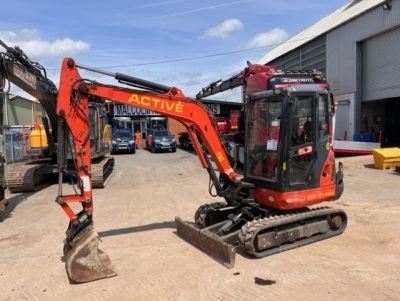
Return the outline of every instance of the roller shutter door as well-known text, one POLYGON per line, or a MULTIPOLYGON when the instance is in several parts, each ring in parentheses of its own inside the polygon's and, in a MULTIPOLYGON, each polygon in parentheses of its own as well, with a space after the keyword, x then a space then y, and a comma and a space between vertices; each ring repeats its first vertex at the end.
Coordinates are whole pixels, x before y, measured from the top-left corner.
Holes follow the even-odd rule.
POLYGON ((369 101, 400 96, 400 28, 395 29, 367 40, 362 43, 362 49, 361 60, 362 64, 361 68, 362 90, 362 101, 369 101))

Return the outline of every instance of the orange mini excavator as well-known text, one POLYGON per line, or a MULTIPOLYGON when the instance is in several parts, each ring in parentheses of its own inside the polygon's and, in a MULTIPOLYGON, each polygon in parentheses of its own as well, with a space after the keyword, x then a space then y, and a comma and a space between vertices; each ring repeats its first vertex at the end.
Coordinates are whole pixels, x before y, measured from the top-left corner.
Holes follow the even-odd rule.
POLYGON ((80 65, 70 58, 64 58, 62 65, 57 105, 59 120, 58 151, 59 173, 63 173, 63 161, 69 148, 63 137, 70 133, 73 141, 72 156, 75 160, 79 190, 74 195, 63 195, 60 187, 56 201, 63 209, 70 220, 64 247, 66 269, 71 282, 79 283, 115 276, 115 271, 108 256, 98 249, 99 237, 93 226, 93 199, 91 183, 90 126, 88 107, 89 98, 106 99, 116 103, 130 105, 150 110, 178 120, 186 127, 200 161, 210 176, 209 192, 222 201, 203 205, 195 212, 195 226, 175 217, 178 234, 230 269, 234 264, 237 247, 242 247, 247 253, 257 257, 263 257, 342 234, 347 224, 347 216, 342 210, 326 207, 309 207, 325 202, 337 200, 343 192, 343 175, 341 162, 336 169, 334 153, 330 147, 333 99, 325 80, 315 80, 315 72, 293 73, 281 72, 270 66, 249 65, 241 75, 240 84, 246 84, 243 123, 245 151, 244 175, 239 179, 233 168, 232 161, 214 123, 214 117, 200 101, 186 97, 179 89, 118 73, 111 73, 80 65), (104 84, 80 77, 78 68, 110 76, 126 86, 104 84), (305 140, 300 138, 303 125, 309 116, 310 132, 305 140), (81 203, 82 209, 77 213, 70 207, 70 203, 81 203))

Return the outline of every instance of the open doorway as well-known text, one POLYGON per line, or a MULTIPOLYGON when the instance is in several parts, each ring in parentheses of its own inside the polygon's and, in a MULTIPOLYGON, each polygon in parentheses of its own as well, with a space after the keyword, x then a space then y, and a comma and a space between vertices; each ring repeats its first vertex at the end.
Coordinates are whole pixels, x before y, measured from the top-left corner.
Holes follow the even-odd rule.
POLYGON ((135 131, 139 131, 142 132, 141 127, 140 120, 134 120, 133 123, 133 130, 135 134, 137 132, 135 131))

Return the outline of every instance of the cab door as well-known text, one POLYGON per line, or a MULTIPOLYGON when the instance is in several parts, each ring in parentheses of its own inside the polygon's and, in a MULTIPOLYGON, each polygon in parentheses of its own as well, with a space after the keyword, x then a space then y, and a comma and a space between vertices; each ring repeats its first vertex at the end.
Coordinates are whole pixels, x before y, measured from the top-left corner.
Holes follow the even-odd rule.
POLYGON ((329 94, 317 94, 311 95, 297 95, 293 97, 292 107, 290 113, 288 151, 288 160, 286 184, 291 188, 289 190, 301 189, 302 187, 306 188, 320 187, 320 180, 328 155, 330 148, 329 136, 330 114, 329 94))
POLYGON ((316 140, 315 131, 316 114, 315 105, 315 97, 309 95, 297 95, 292 97, 292 103, 289 116, 288 133, 288 156, 286 174, 286 185, 290 187, 289 191, 294 189, 291 188, 309 187, 312 180, 312 172, 315 159, 316 140))

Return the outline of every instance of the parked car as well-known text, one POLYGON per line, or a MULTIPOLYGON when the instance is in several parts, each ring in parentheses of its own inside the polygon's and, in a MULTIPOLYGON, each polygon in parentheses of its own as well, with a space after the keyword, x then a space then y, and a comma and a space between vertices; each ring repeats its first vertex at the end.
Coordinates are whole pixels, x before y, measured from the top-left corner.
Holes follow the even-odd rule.
POLYGON ((177 145, 176 141, 174 137, 168 130, 164 129, 157 130, 153 129, 149 129, 147 133, 146 142, 146 148, 154 153, 160 151, 167 151, 171 150, 172 152, 176 152, 177 145))
POLYGON ((122 130, 117 130, 113 133, 112 140, 112 145, 111 154, 126 152, 133 154, 136 153, 136 147, 132 133, 130 131, 122 130))

